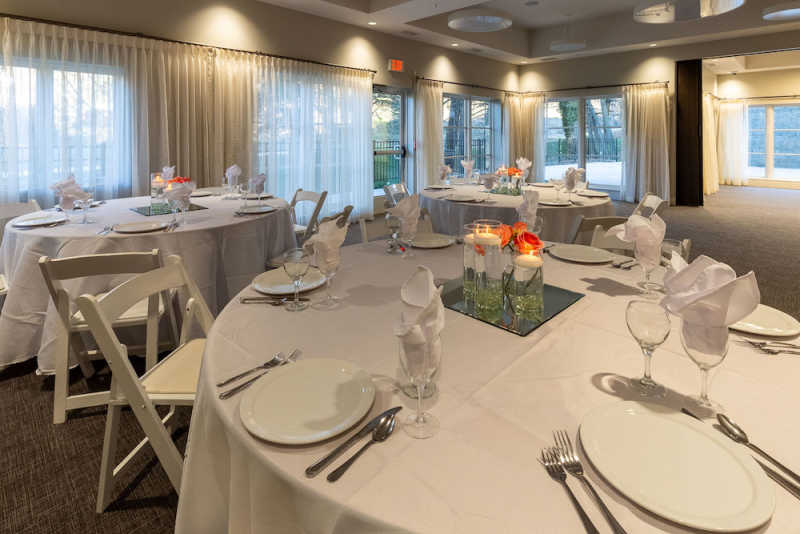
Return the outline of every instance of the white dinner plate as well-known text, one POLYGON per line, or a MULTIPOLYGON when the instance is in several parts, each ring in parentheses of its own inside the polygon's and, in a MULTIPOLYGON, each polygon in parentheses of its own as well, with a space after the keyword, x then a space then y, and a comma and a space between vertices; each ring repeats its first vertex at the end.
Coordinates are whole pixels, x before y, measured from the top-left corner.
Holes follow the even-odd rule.
POLYGON ((66 222, 67 216, 63 212, 51 211, 40 211, 23 215, 13 220, 12 225, 13 227, 28 228, 66 222))
POLYGON ((169 223, 167 222, 133 222, 131 223, 123 223, 114 225, 113 228, 114 232, 125 234, 148 233, 162 230, 168 227, 169 223))
POLYGON ((249 193, 245 196, 248 200, 269 199, 275 197, 271 194, 267 193, 260 193, 262 194, 254 193, 249 193))
POLYGON ((269 206, 263 205, 265 206, 250 206, 243 208, 237 209, 236 213, 241 215, 245 215, 260 214, 269 213, 276 210, 276 208, 269 206))
POLYGON ((482 202, 486 199, 477 197, 475 195, 465 194, 459 194, 455 193, 446 197, 447 200, 455 202, 478 203, 482 202))
POLYGON ((598 248, 585 245, 567 244, 557 244, 549 249, 549 253, 553 256, 560 259, 580 263, 588 263, 593 264, 611 262, 615 256, 608 251, 598 248))
POLYGON ((540 205, 560 207, 565 207, 570 206, 570 202, 569 201, 555 200, 540 200, 539 203, 540 205))
POLYGON ((241 420, 249 432, 262 439, 275 443, 297 445, 318 442, 345 432, 363 418, 371 408, 375 395, 375 388, 368 373, 350 362, 333 359, 311 359, 275 368, 260 379, 243 395, 239 411, 241 420))
POLYGON ((190 195, 190 197, 194 198, 198 198, 211 196, 214 194, 212 191, 205 189, 200 189, 202 190, 197 190, 193 191, 190 195))
POLYGON ((552 188, 555 186, 552 183, 548 182, 534 182, 526 185, 531 185, 535 187, 552 188))
POLYGON ((594 466, 611 484, 635 503, 668 520, 696 529, 715 532, 737 532, 755 529, 770 520, 775 508, 775 488, 746 450, 709 425, 669 408, 652 404, 624 401, 600 407, 586 415, 580 426, 580 440, 586 454, 594 466))
MULTIPOLYGON (((294 295, 294 286, 291 280, 282 267, 262 273, 253 279, 252 285, 255 290, 261 293, 269 295, 294 295)), ((301 281, 300 288, 300 292, 304 292, 312 290, 324 285, 326 279, 316 267, 309 267, 308 271, 301 281)))
POLYGON ((448 247, 454 243, 455 239, 451 236, 435 233, 425 233, 416 235, 411 244, 413 248, 428 249, 435 249, 448 247))
POLYGON ((607 192, 588 190, 577 192, 578 197, 579 196, 590 198, 604 198, 609 196, 607 192))
POLYGON ((765 336, 773 336, 777 337, 794 336, 800 334, 800 323, 791 316, 777 309, 761 304, 759 304, 756 309, 747 317, 729 327, 731 329, 743 332, 765 336))

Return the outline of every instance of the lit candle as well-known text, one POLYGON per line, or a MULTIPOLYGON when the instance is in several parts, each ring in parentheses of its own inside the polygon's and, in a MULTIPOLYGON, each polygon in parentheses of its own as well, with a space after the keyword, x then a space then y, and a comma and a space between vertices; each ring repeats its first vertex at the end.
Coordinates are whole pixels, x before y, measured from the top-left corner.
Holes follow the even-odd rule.
POLYGON ((464 237, 464 242, 469 245, 474 245, 475 241, 474 238, 474 234, 466 234, 464 237))
POLYGON ((519 267, 531 269, 539 268, 543 265, 543 261, 541 257, 533 253, 518 255, 514 260, 514 264, 519 267))
POLYGON ((155 173, 154 178, 153 176, 152 184, 157 187, 159 187, 163 186, 164 182, 161 173, 155 173))
POLYGON ((487 246, 501 246, 501 240, 499 236, 493 233, 489 232, 479 232, 474 235, 474 243, 478 245, 487 246))
POLYGON ((171 183, 167 183, 167 188, 166 186, 165 191, 171 191, 173 187, 173 184, 171 183))

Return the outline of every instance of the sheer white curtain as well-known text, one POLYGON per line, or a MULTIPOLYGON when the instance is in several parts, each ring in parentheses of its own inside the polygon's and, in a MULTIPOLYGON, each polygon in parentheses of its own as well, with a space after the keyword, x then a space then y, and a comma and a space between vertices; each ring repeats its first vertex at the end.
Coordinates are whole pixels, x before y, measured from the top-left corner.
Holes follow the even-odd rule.
POLYGON ((73 173, 83 187, 93 189, 96 199, 130 195, 135 178, 146 163, 146 154, 140 154, 135 119, 140 110, 130 80, 131 72, 136 72, 140 55, 127 37, 39 23, 2 18, 0 22, 0 153, 0 202, 14 202, 35 199, 45 206, 53 205, 53 195, 47 186, 73 173))
MULTIPOLYGON (((267 187, 279 196, 290 199, 298 188, 319 192, 328 191, 323 214, 339 211, 347 205, 354 205, 353 216, 371 216, 373 209, 373 162, 371 136, 372 75, 366 71, 330 67, 271 57, 259 57, 256 75, 256 142, 254 158, 256 171, 267 174, 267 187)), ((301 211, 297 215, 302 219, 306 214, 301 211)))
POLYGON ((505 93, 503 101, 504 133, 507 146, 507 159, 504 163, 508 165, 514 165, 517 158, 522 157, 530 159, 533 163, 530 180, 544 177, 545 157, 544 122, 546 96, 542 94, 523 94, 505 93))
POLYGON ((414 156, 415 162, 415 191, 419 191, 426 186, 437 182, 439 177, 439 169, 443 162, 443 84, 440 82, 418 79, 415 91, 415 142, 416 148, 414 156))
POLYGON ((532 134, 533 148, 533 163, 531 174, 533 175, 530 181, 544 181, 545 177, 546 157, 546 129, 545 125, 546 109, 546 94, 534 94, 525 96, 526 105, 529 109, 528 116, 533 128, 532 134))
POLYGON ((719 189, 719 173, 717 147, 718 117, 718 99, 708 93, 704 95, 703 104, 703 189, 705 195, 716 193, 719 189))
POLYGON ((665 84, 645 84, 623 87, 623 94, 626 122, 624 169, 622 183, 622 199, 628 202, 637 202, 646 192, 651 192, 662 198, 670 198, 669 163, 668 141, 669 137, 669 113, 667 88, 665 84))
POLYGON ((718 142, 719 180, 720 184, 731 185, 746 185, 747 163, 748 146, 747 107, 744 102, 730 102, 722 101, 719 107, 719 133, 718 142))

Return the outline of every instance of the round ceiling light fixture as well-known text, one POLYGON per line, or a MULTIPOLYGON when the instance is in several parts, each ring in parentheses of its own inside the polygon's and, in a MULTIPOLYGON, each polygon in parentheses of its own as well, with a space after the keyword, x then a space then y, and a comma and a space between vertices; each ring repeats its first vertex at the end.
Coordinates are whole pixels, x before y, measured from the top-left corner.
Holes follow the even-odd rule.
POLYGON ((633 17, 636 22, 654 24, 658 24, 700 20, 729 12, 738 8, 745 4, 746 0, 646 0, 638 5, 634 10, 633 17))
POLYGON ((497 9, 481 8, 475 8, 456 11, 448 16, 448 27, 457 31, 475 33, 481 33, 498 31, 506 29, 512 26, 512 21, 509 15, 505 12, 497 9))
POLYGON ((796 1, 786 2, 765 8, 762 12, 762 18, 767 21, 785 21, 794 20, 800 18, 800 1, 794 0, 796 1))
POLYGON ((586 41, 560 40, 555 40, 550 43, 550 50, 554 52, 561 53, 565 53, 578 51, 586 48, 586 41))

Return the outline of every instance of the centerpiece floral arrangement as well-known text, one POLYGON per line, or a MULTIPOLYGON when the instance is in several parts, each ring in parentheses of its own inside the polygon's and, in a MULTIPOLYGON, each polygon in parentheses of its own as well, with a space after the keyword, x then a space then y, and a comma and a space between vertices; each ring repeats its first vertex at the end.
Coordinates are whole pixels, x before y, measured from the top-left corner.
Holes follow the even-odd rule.
MULTIPOLYGON (((501 250, 508 251, 512 253, 524 254, 528 255, 535 254, 544 246, 543 243, 535 233, 529 232, 526 222, 519 221, 511 225, 501 224, 496 231, 501 241, 500 246, 501 250)), ((482 256, 486 254, 481 245, 475 244, 475 252, 482 256)))
POLYGON ((501 194, 513 196, 517 196, 521 195, 521 187, 524 180, 525 170, 518 167, 508 167, 502 166, 494 172, 500 179, 501 183, 489 191, 494 194, 501 194))

